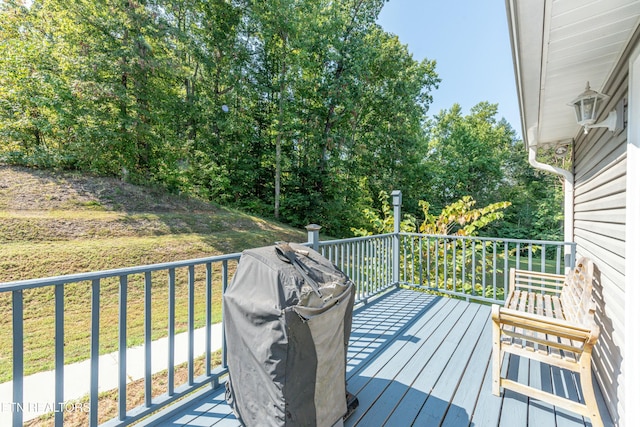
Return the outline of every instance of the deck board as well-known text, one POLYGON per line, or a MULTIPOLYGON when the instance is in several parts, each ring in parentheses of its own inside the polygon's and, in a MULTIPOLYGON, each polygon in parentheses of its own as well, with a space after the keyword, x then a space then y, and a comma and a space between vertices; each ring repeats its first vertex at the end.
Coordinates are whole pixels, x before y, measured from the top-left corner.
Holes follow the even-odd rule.
MULTIPOLYGON (((394 290, 354 312, 351 338, 347 358, 347 389, 358 396, 360 406, 345 423, 346 427, 408 426, 439 425, 449 427, 468 426, 528 426, 553 425, 565 427, 591 426, 590 422, 577 415, 507 390, 501 397, 491 395, 491 332, 490 307, 407 290, 394 290)), ((224 389, 216 389, 187 404, 175 405, 172 413, 158 425, 236 427, 240 425, 224 399, 224 389)), ((575 375, 547 365, 512 356, 502 365, 509 378, 524 380, 537 387, 577 398, 575 375)), ((602 408, 605 425, 612 425, 606 410, 602 408)))
MULTIPOLYGON (((452 311, 444 318, 445 322, 441 323, 439 328, 426 339, 420 337, 420 348, 403 368, 400 375, 396 376, 393 381, 403 385, 404 391, 402 395, 395 395, 400 401, 394 412, 362 419, 362 423, 358 422, 353 424, 366 426, 374 423, 376 419, 384 419, 392 425, 402 425, 417 419, 423 407, 428 400, 435 401, 439 399, 435 397, 430 398, 430 393, 450 360, 453 348, 462 341, 464 326, 469 324, 477 312, 478 306, 470 306, 456 305, 452 311)), ((381 399, 385 398, 391 400, 395 396, 391 391, 382 395, 381 399)), ((377 404, 372 409, 376 409, 381 405, 377 404)))
MULTIPOLYGON (((491 353, 491 329, 485 326, 482 333, 479 337, 472 354, 467 362, 464 366, 464 371, 461 376, 457 378, 459 383, 443 421, 442 427, 455 427, 469 424, 468 414, 472 414, 475 408, 480 390, 488 363, 487 355, 491 353)), ((490 321, 487 317, 486 322, 490 321)))
POLYGON ((465 332, 464 336, 460 341, 454 353, 455 357, 450 358, 446 367, 440 375, 415 421, 415 425, 434 425, 434 423, 440 423, 444 418, 451 405, 456 392, 460 384, 460 381, 471 359, 471 357, 480 339, 488 339, 488 317, 483 313, 487 307, 479 306, 478 312, 465 332))
MULTIPOLYGON (((364 399, 361 406, 352 416, 347 425, 371 425, 374 421, 387 419, 398 402, 411 402, 412 409, 403 408, 399 421, 404 421, 413 412, 417 413, 422 405, 418 402, 422 396, 417 396, 407 399, 401 398, 411 391, 418 395, 422 395, 426 398, 426 393, 420 389, 421 384, 412 389, 411 385, 438 349, 438 345, 443 342, 447 331, 443 328, 433 329, 430 325, 438 319, 431 317, 430 321, 412 335, 417 339, 403 341, 403 345, 396 354, 388 354, 393 357, 378 371, 364 371, 357 375, 368 383, 363 389, 350 391, 358 396, 362 395, 364 399)), ((464 310, 456 306, 447 316, 461 316, 464 310)), ((353 380, 349 380, 349 388, 353 380)))

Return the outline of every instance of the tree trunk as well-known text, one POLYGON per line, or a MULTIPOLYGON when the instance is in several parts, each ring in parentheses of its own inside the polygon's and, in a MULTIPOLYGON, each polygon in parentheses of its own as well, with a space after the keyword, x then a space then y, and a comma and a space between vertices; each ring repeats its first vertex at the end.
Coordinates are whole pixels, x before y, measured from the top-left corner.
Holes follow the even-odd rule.
POLYGON ((276 163, 274 205, 274 218, 279 219, 281 183, 281 149, 283 129, 283 107, 284 99, 285 81, 286 63, 283 61, 281 69, 281 75, 279 99, 278 112, 278 131, 276 137, 276 163))

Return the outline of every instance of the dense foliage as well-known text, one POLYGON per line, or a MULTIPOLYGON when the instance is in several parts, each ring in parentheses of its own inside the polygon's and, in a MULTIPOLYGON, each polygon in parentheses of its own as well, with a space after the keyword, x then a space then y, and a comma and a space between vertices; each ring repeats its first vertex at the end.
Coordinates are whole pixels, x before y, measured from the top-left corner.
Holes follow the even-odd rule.
POLYGON ((557 218, 546 220, 558 205, 553 179, 528 170, 520 161, 524 157, 511 126, 496 119, 497 105, 481 102, 465 117, 457 105, 427 121, 431 92, 440 83, 433 60, 416 61, 395 35, 386 32, 375 22, 385 0, 103 0, 35 0, 27 6, 21 0, 0 1, 0 161, 33 166, 81 170, 137 182, 156 183, 177 192, 186 193, 280 219, 295 226, 318 222, 333 236, 349 235, 351 228, 369 226, 362 210, 372 207, 379 192, 402 189, 409 213, 419 214, 418 200, 426 200, 437 210, 470 194, 483 206, 504 200, 513 202, 499 231, 534 236, 559 228, 557 218))
MULTIPOLYGON (((495 221, 502 219, 504 215, 503 210, 510 206, 511 202, 499 202, 480 208, 475 207, 476 201, 470 196, 464 196, 463 198, 443 208, 438 215, 431 214, 430 203, 422 200, 418 202, 424 215, 421 220, 405 213, 400 222, 400 231, 411 233, 419 232, 424 234, 437 235, 477 236, 480 230, 495 221)), ((381 191, 379 197, 381 208, 380 214, 375 209, 365 208, 362 213, 369 223, 369 228, 352 228, 353 233, 358 236, 366 236, 376 234, 394 233, 394 213, 389 200, 389 196, 385 191, 381 191)))

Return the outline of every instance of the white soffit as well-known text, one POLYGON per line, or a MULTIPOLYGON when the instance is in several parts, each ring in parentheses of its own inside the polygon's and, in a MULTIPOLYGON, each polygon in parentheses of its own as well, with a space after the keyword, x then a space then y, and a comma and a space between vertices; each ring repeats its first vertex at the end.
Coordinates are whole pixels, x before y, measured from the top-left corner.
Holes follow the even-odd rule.
POLYGON ((580 130, 576 122, 574 110, 567 104, 582 92, 588 80, 592 89, 600 91, 612 72, 640 21, 640 0, 506 0, 512 48, 524 138, 527 146, 563 143, 575 137, 580 130))

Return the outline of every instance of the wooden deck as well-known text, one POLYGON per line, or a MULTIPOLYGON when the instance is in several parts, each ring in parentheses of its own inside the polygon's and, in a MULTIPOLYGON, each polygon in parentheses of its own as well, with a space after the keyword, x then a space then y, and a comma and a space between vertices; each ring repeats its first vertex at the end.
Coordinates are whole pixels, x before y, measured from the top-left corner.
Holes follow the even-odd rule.
MULTIPOLYGON (((345 422, 345 426, 375 427, 380 426, 558 426, 591 426, 590 422, 577 415, 509 391, 498 397, 491 395, 491 344, 490 307, 406 290, 395 290, 355 311, 347 365, 348 390, 357 395, 360 405, 354 414, 345 422)), ((159 425, 184 426, 240 426, 224 399, 224 389, 218 389, 201 395, 198 399, 178 407, 159 425)), ((557 368, 512 356, 504 365, 510 378, 526 378, 529 384, 579 400, 575 375, 557 368)), ((605 426, 613 424, 604 406, 599 389, 596 389, 605 426)))

